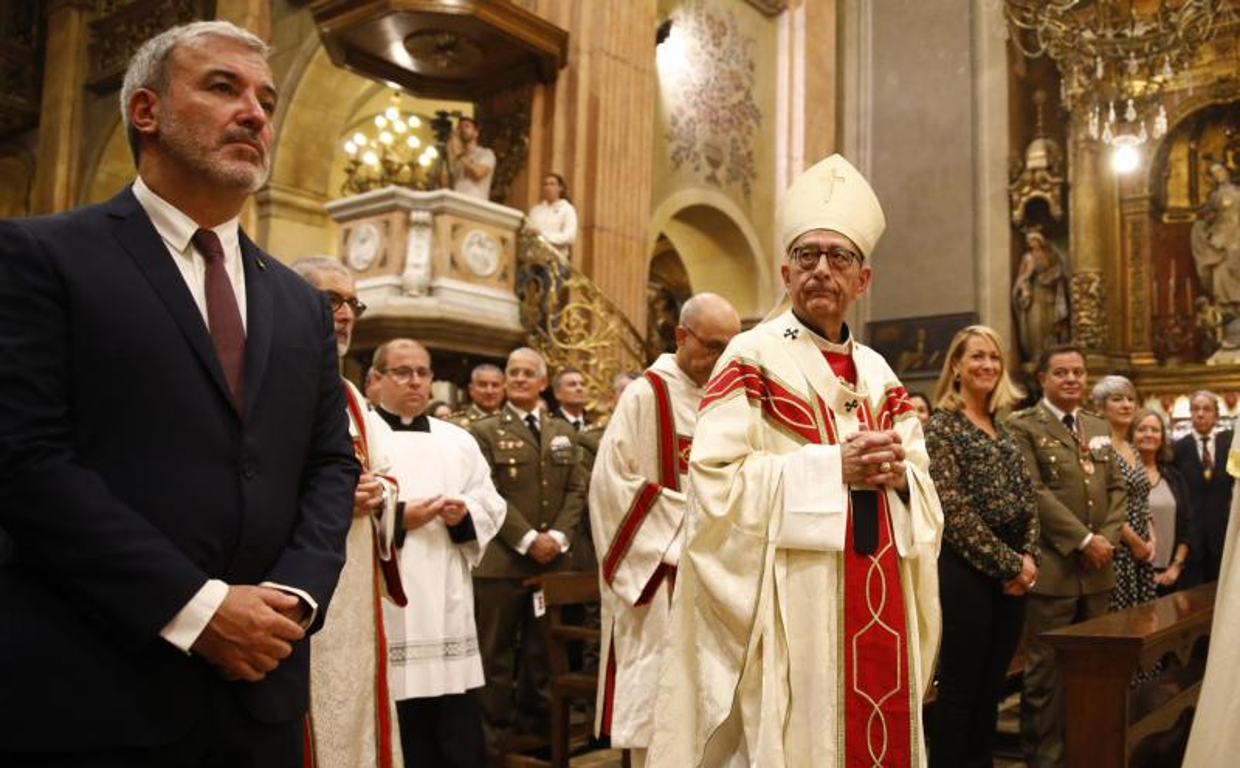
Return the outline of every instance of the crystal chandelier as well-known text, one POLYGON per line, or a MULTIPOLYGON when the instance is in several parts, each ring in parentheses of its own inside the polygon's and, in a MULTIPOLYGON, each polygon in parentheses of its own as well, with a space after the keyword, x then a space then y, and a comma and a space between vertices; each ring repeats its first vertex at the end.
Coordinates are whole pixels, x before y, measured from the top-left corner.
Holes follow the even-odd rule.
POLYGON ((343 142, 343 147, 347 157, 345 166, 346 180, 342 187, 342 193, 347 195, 356 194, 391 185, 403 186, 418 189, 430 189, 435 187, 436 163, 439 153, 434 144, 418 135, 423 121, 415 114, 402 110, 400 93, 394 90, 389 106, 382 112, 367 121, 367 126, 357 130, 343 142))
POLYGON ((1086 109, 1089 136, 1113 147, 1133 147, 1163 136, 1168 128, 1168 117, 1162 97, 1164 89, 1177 77, 1187 72, 1196 53, 1222 29, 1238 19, 1228 0, 1002 0, 1009 38, 1021 54, 1031 59, 1046 54, 1058 65, 1062 78, 1061 100, 1067 110, 1078 104, 1086 109))

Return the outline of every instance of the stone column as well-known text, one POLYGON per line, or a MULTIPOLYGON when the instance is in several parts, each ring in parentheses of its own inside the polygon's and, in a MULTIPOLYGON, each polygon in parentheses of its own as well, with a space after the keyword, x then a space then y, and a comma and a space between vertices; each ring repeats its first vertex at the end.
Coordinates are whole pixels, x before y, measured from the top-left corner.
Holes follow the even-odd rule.
POLYGON ((1108 345, 1108 335, 1105 320, 1107 305, 1104 274, 1105 256, 1110 238, 1110 218, 1107 213, 1114 201, 1114 179, 1101 169, 1100 149, 1093 142, 1083 136, 1079 119, 1070 131, 1069 201, 1071 221, 1071 319, 1072 341, 1092 352, 1102 352, 1108 345))
POLYGON ((82 114, 85 104, 82 94, 82 87, 87 70, 89 35, 88 23, 92 15, 94 3, 87 0, 55 0, 49 6, 34 185, 31 197, 32 215, 65 210, 72 206, 76 197, 82 129, 82 114))
POLYGON ((648 260, 646 231, 651 211, 654 115, 657 82, 655 72, 655 35, 658 19, 656 0, 626 0, 622 2, 581 2, 577 0, 519 0, 520 4, 570 32, 569 62, 553 86, 534 88, 530 154, 527 170, 510 199, 516 205, 535 202, 544 172, 562 172, 578 214, 580 230, 572 258, 624 312, 637 328, 644 328, 648 260))

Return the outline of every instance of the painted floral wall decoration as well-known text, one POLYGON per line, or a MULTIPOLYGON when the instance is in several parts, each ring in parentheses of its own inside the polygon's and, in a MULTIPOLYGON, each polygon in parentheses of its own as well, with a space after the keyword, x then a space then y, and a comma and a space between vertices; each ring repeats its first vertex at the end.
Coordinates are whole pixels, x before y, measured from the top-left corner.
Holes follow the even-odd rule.
POLYGON ((705 0, 688 0, 671 15, 673 24, 669 38, 660 47, 660 71, 668 98, 668 122, 665 134, 674 170, 686 166, 715 186, 739 186, 746 199, 750 197, 756 174, 754 143, 762 118, 754 96, 755 66, 754 55, 755 39, 742 35, 735 17, 729 10, 716 7, 705 0))

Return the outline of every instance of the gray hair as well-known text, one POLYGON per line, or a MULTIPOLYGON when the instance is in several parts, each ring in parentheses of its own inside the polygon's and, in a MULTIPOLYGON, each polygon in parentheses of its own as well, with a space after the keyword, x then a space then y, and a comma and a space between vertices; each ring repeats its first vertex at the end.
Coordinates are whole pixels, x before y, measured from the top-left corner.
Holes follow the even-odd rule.
POLYGON ((499 367, 490 363, 483 363, 476 366, 471 370, 470 377, 470 381, 472 384, 478 375, 494 373, 503 376, 505 372, 499 367))
POLYGON ((1091 397, 1096 407, 1101 408, 1109 397, 1118 394, 1129 394, 1135 400, 1137 396, 1136 388, 1128 378, 1118 375, 1108 375, 1103 377, 1096 383, 1091 392, 1091 397))
POLYGON ((322 272, 334 272, 342 275, 352 280, 352 272, 340 261, 332 257, 317 255, 302 258, 290 265, 291 269, 316 288, 320 286, 317 275, 322 272))
POLYGON ((521 355, 533 357, 537 361, 536 368, 539 376, 543 377, 547 376, 548 371, 546 361, 542 354, 530 347, 521 347, 512 351, 507 358, 509 365, 515 356, 521 355))
POLYGON ((613 391, 635 381, 642 374, 631 371, 626 371, 617 374, 612 378, 611 383, 613 391))
POLYGON ((139 135, 130 122, 129 106, 135 93, 142 88, 163 96, 168 84, 168 61, 172 53, 177 47, 192 43, 204 37, 221 37, 235 41, 267 59, 273 50, 261 39, 249 31, 230 22, 222 20, 194 22, 170 28, 146 41, 133 55, 127 67, 120 92, 120 107, 128 141, 135 161, 138 157, 139 149, 138 143, 139 135))
POLYGON ((1217 395, 1209 390, 1201 389, 1192 393, 1189 398, 1190 407, 1193 401, 1199 397, 1204 397, 1209 399, 1213 403, 1216 414, 1221 412, 1220 401, 1217 395))

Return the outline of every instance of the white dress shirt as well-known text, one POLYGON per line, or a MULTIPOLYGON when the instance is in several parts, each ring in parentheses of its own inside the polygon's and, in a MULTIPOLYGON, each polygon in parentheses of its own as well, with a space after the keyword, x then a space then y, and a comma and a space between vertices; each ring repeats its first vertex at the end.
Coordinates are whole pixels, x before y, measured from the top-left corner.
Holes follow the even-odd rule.
MULTIPOLYGON (((200 227, 191 218, 151 190, 138 175, 132 186, 133 194, 149 218, 182 276, 202 316, 204 324, 208 324, 205 282, 205 259, 192 242, 192 237, 200 227)), ((161 637, 187 653, 226 597, 229 585, 220 579, 209 579, 181 610, 160 631, 161 637)), ((247 328, 247 312, 244 268, 240 246, 238 217, 209 229, 219 237, 224 254, 224 265, 234 292, 243 328, 247 328)), ((311 609, 306 624, 312 623, 317 612, 317 604, 304 590, 264 581, 263 585, 279 589, 301 598, 311 609)))

